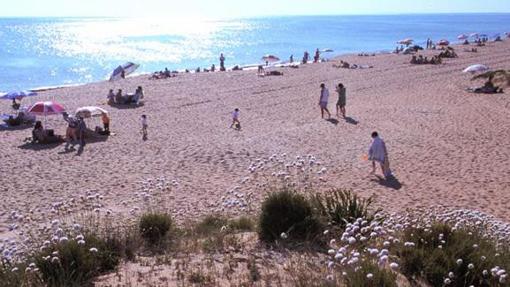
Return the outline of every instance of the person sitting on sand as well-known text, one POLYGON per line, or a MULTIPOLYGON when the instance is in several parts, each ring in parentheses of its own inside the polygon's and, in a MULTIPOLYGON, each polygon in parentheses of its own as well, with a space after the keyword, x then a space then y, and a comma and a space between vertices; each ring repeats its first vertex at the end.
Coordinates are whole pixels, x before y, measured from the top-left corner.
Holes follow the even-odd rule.
POLYGON ((43 143, 44 141, 45 134, 43 126, 41 121, 36 121, 35 125, 32 131, 32 143, 43 143))
POLYGON ((417 59, 416 55, 413 55, 410 61, 411 64, 417 64, 417 59))
POLYGON ((422 55, 419 55, 418 59, 417 60, 417 64, 423 64, 424 63, 424 59, 422 55))
POLYGON ((327 108, 328 103, 329 93, 328 89, 326 88, 324 83, 321 83, 320 86, 321 90, 320 92, 319 105, 321 109, 321 115, 323 119, 324 117, 324 112, 327 112, 328 116, 328 118, 331 118, 331 115, 328 109, 327 108))
POLYGON ((114 100, 115 104, 124 104, 125 102, 125 100, 122 94, 122 89, 118 89, 117 93, 115 95, 114 100))
POLYGON ((346 116, 345 105, 346 107, 346 89, 342 83, 339 83, 336 89, 336 90, 338 94, 338 100, 336 106, 337 117, 339 117, 339 110, 342 114, 343 118, 347 117, 346 116))
POLYGON ((368 158, 372 163, 372 173, 375 173, 376 169, 375 161, 379 163, 383 174, 386 178, 392 175, 389 164, 389 160, 386 146, 384 141, 379 137, 378 133, 374 131, 371 136, 373 140, 368 153, 368 158))
POLYGON ((236 107, 232 113, 232 123, 230 127, 231 128, 233 128, 233 126, 236 130, 240 130, 241 128, 240 122, 239 120, 240 112, 238 108, 237 109, 236 107))
POLYGON ((463 45, 469 45, 469 41, 466 39, 463 43, 463 45))
POLYGON ((109 104, 110 105, 115 103, 115 95, 113 91, 113 89, 110 89, 108 94, 107 97, 107 104, 109 104))
POLYGON ((215 65, 216 64, 212 64, 211 68, 210 69, 211 72, 215 72, 215 68, 216 70, 215 65))
POLYGON ((12 105, 11 105, 14 110, 18 110, 20 108, 21 104, 16 102, 16 101, 15 97, 13 100, 12 98, 12 105))
POLYGON ((141 86, 138 86, 136 90, 132 100, 134 104, 138 105, 140 100, 144 98, 144 94, 143 89, 141 86))

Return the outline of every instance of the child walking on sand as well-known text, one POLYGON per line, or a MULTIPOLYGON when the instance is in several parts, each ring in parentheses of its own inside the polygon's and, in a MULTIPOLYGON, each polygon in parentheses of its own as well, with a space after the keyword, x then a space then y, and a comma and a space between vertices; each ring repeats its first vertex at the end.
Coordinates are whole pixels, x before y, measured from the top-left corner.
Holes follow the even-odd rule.
POLYGON ((145 114, 141 116, 142 132, 143 137, 142 138, 143 140, 147 140, 147 127, 148 129, 147 118, 145 114))
POLYGON ((373 141, 369 149, 368 158, 372 163, 372 173, 375 173, 376 169, 376 161, 380 164, 383 175, 387 178, 393 175, 390 168, 388 154, 385 143, 379 136, 377 132, 374 131, 371 136, 373 141))
POLYGON ((240 112, 238 108, 235 108, 234 112, 232 112, 232 123, 230 127, 230 128, 234 127, 236 130, 240 130, 241 128, 240 122, 239 119, 240 112))

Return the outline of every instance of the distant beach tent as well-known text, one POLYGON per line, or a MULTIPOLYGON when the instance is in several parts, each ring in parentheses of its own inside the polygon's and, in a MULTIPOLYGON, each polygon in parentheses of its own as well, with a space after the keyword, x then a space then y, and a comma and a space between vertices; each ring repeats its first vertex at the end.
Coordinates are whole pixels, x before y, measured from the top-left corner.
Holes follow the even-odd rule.
POLYGON ((438 40, 437 45, 442 46, 447 46, 451 43, 447 40, 445 39, 443 39, 439 41, 438 40))
POLYGON ((25 97, 36 96, 37 94, 36 92, 28 91, 12 91, 0 96, 0 99, 12 100, 14 99, 19 100, 25 97))
POLYGON ((489 70, 489 67, 485 66, 487 65, 478 64, 474 64, 476 65, 472 65, 463 70, 463 73, 469 73, 474 74, 480 72, 485 72, 489 70))
POLYGON ((333 49, 327 48, 320 50, 321 53, 326 53, 333 52, 333 49))
POLYGON ((268 55, 270 54, 263 56, 262 59, 263 61, 270 62, 276 62, 281 60, 276 56, 274 55, 268 55))
POLYGON ((75 111, 76 116, 80 116, 84 118, 98 117, 102 115, 103 114, 108 114, 108 113, 105 109, 95 106, 84 106, 86 107, 81 107, 76 110, 76 113, 75 111))
POLYGON ((461 34, 456 38, 459 40, 465 40, 469 38, 469 36, 465 34, 461 34))
POLYGON ((477 33, 471 33, 469 36, 469 37, 477 39, 478 37, 479 39, 479 34, 477 33))
POLYGON ((30 114, 41 116, 56 115, 61 114, 65 112, 65 108, 60 104, 52 101, 46 101, 42 102, 36 102, 26 111, 30 114))
POLYGON ((117 67, 113 72, 110 78, 110 81, 113 81, 118 80, 122 78, 122 72, 124 72, 124 76, 126 76, 130 74, 136 70, 139 66, 139 64, 137 64, 130 62, 126 62, 126 63, 117 67))
POLYGON ((412 44, 413 43, 413 39, 409 38, 407 38, 402 40, 401 40, 397 42, 397 44, 406 45, 407 45, 407 46, 412 44))

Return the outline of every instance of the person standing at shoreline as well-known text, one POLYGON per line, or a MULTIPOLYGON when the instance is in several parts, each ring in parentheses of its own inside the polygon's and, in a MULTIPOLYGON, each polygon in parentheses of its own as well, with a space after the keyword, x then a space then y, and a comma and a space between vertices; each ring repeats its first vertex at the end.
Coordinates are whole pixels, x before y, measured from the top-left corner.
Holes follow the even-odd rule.
POLYGON ((224 65, 225 59, 224 55, 223 54, 222 52, 220 55, 219 61, 220 59, 220 71, 224 71, 226 70, 224 65))
POLYGON ((314 63, 318 63, 320 58, 320 53, 318 47, 315 52, 314 59, 314 63))
POLYGON ((345 105, 346 107, 346 90, 345 86, 341 83, 339 83, 336 89, 336 90, 338 94, 338 100, 336 105, 336 109, 337 117, 339 117, 339 110, 342 114, 343 118, 347 117, 346 116, 345 105))
POLYGON ((368 153, 368 160, 372 161, 372 172, 370 173, 375 173, 376 169, 376 165, 375 162, 378 162, 380 164, 383 175, 387 178, 393 175, 390 169, 388 154, 385 142, 381 139, 375 130, 371 135, 373 140, 368 153))
POLYGON ((326 88, 324 83, 321 83, 320 86, 321 89, 319 101, 319 105, 321 109, 321 117, 324 118, 324 112, 325 110, 328 114, 328 118, 331 118, 331 115, 327 107, 328 103, 329 93, 328 89, 326 88))

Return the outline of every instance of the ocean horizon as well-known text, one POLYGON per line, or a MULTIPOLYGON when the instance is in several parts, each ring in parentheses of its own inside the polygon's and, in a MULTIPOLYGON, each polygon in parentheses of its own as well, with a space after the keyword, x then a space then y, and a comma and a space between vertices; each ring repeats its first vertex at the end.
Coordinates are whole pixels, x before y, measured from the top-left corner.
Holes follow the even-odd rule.
POLYGON ((510 32, 510 13, 475 13, 467 14, 330 15, 326 16, 275 16, 239 19, 213 20, 176 20, 97 17, 17 18, 0 18, 0 91, 18 90, 52 86, 72 85, 105 80, 117 66, 129 61, 141 65, 136 73, 149 73, 167 68, 173 70, 208 68, 214 63, 218 68, 220 52, 225 54, 227 67, 253 65, 262 63, 261 57, 266 54, 276 55, 283 61, 287 61, 292 54, 296 62, 302 58, 304 50, 312 54, 316 48, 334 50, 321 56, 328 58, 348 53, 371 52, 389 52, 395 49, 397 41, 406 38, 413 38, 416 44, 423 46, 428 37, 434 40, 447 39, 455 43, 459 34, 484 33, 490 38, 510 32))

